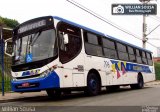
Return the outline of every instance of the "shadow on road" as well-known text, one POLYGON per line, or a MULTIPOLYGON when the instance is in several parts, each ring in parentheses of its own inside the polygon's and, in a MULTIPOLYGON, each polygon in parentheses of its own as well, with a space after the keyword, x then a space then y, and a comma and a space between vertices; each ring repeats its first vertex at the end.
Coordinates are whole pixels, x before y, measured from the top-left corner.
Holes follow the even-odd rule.
MULTIPOLYGON (((83 93, 85 92, 74 92, 71 94, 62 95, 60 98, 54 99, 52 99, 47 96, 47 93, 46 96, 42 96, 30 97, 15 99, 11 102, 14 102, 18 101, 25 102, 36 102, 34 103, 39 102, 59 102, 67 100, 77 99, 81 99, 86 97, 90 97, 88 96, 87 96, 83 93)), ((146 87, 142 89, 136 90, 135 90, 128 88, 124 87, 126 88, 121 88, 117 90, 113 91, 107 91, 103 89, 99 95, 98 96, 106 95, 117 94, 125 92, 137 91, 141 91, 145 89, 152 88, 150 87, 146 87)))

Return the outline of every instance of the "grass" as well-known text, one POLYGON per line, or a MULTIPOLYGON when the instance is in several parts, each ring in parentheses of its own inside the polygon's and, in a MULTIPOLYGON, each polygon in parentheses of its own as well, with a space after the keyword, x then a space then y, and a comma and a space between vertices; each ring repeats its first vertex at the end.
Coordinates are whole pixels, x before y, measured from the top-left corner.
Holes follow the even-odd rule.
POLYGON ((155 68, 156 80, 160 80, 160 61, 159 63, 157 62, 155 63, 153 64, 155 64, 155 68))
MULTIPOLYGON (((10 72, 11 70, 10 71, 11 63, 11 58, 10 58, 6 56, 4 58, 5 67, 4 68, 5 73, 4 76, 4 82, 5 88, 4 86, 5 91, 11 91, 11 86, 10 82, 11 80, 11 76, 10 78, 11 74, 10 72)), ((0 66, 0 91, 2 91, 2 78, 1 65, 0 66)))
MULTIPOLYGON (((7 91, 11 91, 11 84, 10 83, 11 79, 6 73, 4 76, 4 90, 7 91)), ((0 91, 2 91, 2 75, 0 70, 0 91)))

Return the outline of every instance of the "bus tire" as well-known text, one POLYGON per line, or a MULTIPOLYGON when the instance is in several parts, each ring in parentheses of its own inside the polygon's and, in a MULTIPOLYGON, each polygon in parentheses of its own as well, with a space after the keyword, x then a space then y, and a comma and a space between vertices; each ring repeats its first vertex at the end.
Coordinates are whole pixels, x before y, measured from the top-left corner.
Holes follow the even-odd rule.
POLYGON ((98 75, 97 77, 95 73, 90 73, 87 78, 87 83, 86 94, 90 96, 94 96, 98 95, 99 91, 100 93, 101 86, 100 81, 98 77, 98 75))
POLYGON ((61 94, 61 92, 58 88, 57 90, 53 89, 47 89, 46 91, 49 97, 55 99, 60 98, 61 94))
POLYGON ((143 76, 140 74, 139 73, 137 80, 137 84, 132 84, 130 85, 132 89, 142 89, 144 87, 144 83, 143 76))

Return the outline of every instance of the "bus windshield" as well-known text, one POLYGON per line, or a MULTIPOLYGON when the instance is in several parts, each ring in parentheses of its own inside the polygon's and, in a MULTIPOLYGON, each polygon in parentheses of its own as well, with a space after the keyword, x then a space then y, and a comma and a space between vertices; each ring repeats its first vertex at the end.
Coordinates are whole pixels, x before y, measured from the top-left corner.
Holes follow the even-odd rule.
POLYGON ((38 61, 49 58, 54 57, 57 53, 55 49, 55 41, 56 39, 55 30, 51 29, 49 30, 41 31, 28 35, 21 37, 14 42, 14 49, 13 64, 16 65, 23 64, 31 62, 38 61))

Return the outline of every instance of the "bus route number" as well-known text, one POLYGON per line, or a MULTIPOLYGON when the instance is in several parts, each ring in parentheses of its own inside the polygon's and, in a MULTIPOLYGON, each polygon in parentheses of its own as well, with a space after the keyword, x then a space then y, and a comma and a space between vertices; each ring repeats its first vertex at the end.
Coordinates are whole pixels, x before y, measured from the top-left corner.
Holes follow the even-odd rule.
POLYGON ((110 66, 109 61, 104 61, 104 67, 109 68, 110 68, 110 66))

